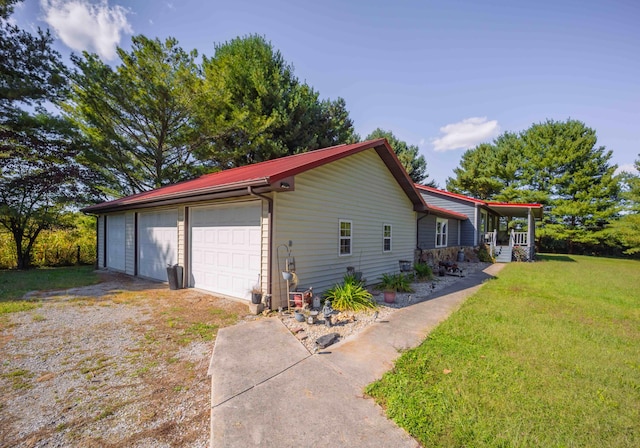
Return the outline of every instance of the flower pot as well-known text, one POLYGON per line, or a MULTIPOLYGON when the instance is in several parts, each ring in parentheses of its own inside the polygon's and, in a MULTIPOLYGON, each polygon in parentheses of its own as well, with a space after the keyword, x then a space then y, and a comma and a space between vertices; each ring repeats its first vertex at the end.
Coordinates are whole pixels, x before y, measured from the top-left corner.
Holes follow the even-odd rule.
POLYGON ((392 290, 390 291, 384 291, 384 302, 387 303, 394 303, 395 301, 396 295, 396 291, 392 290))
POLYGON ((299 322, 303 322, 305 321, 305 317, 304 314, 296 311, 294 314, 295 319, 299 322))
POLYGON ((257 304, 261 303, 262 299, 262 293, 251 293, 252 300, 252 304, 257 304))

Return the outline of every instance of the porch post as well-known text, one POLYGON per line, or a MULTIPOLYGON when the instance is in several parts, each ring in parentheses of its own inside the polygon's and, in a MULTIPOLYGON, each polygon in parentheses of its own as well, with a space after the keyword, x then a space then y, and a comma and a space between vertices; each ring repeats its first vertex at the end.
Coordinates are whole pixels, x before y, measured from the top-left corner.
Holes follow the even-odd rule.
POLYGON ((529 260, 533 261, 535 254, 535 220, 531 207, 528 210, 528 230, 529 260))

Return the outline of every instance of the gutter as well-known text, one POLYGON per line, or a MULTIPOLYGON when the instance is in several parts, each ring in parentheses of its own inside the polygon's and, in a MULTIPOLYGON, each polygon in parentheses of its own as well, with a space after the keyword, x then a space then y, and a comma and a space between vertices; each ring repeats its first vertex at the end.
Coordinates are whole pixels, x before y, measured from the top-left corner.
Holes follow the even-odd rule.
MULTIPOLYGON (((259 198, 267 201, 268 205, 268 218, 269 234, 268 238, 269 240, 268 245, 267 264, 268 277, 267 282, 267 294, 272 301, 272 256, 273 234, 273 198, 261 194, 254 191, 252 186, 248 186, 247 189, 248 194, 259 198)), ((271 300, 269 304, 271 307, 271 300)))

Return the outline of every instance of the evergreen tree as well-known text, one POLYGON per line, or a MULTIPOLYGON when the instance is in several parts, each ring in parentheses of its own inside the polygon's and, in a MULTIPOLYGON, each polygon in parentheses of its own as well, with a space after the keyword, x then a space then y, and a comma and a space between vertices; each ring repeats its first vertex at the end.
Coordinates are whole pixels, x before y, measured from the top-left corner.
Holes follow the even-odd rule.
POLYGON ((602 231, 607 223, 616 218, 618 211, 617 203, 619 191, 618 178, 613 174, 617 166, 610 164, 612 152, 597 144, 596 132, 579 121, 570 119, 563 122, 550 120, 534 125, 519 134, 506 133, 497 138, 493 144, 480 145, 464 154, 459 168, 454 171, 456 176, 447 180, 448 189, 480 198, 501 201, 538 202, 545 205, 544 224, 538 233, 539 237, 566 242, 568 251, 572 251, 574 244, 598 245, 604 237, 602 231))
MULTIPOLYGON (((409 145, 404 141, 398 139, 392 132, 377 128, 368 135, 364 140, 369 140, 381 138, 386 138, 388 142, 414 183, 424 183, 428 176, 427 170, 427 163, 424 156, 420 155, 418 146, 414 145, 409 145)), ((435 186, 433 180, 425 184, 429 186, 435 186)))
POLYGON ((199 121, 210 143, 199 152, 200 159, 209 161, 216 168, 224 169, 272 159, 283 156, 358 140, 342 99, 320 101, 318 92, 295 77, 292 66, 285 61, 281 53, 262 37, 256 34, 216 45, 213 58, 204 58, 203 67, 204 78, 202 94, 199 99, 199 121))
POLYGON ((102 62, 96 54, 85 54, 71 57, 78 70, 72 77, 72 94, 63 109, 91 141, 91 145, 83 154, 84 159, 101 174, 106 192, 113 196, 133 194, 191 178, 203 172, 202 165, 194 158, 194 151, 206 143, 194 121, 194 105, 201 81, 195 51, 186 53, 174 38, 168 38, 163 42, 140 36, 133 36, 131 52, 117 49, 121 64, 114 69, 102 62))

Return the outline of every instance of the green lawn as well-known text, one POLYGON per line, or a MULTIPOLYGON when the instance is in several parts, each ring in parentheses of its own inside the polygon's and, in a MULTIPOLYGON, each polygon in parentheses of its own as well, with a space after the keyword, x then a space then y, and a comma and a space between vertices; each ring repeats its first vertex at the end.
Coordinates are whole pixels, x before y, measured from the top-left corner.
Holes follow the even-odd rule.
POLYGON ((434 330, 420 347, 402 354, 395 368, 366 390, 386 409, 387 414, 425 446, 508 447, 640 447, 640 261, 547 255, 538 263, 512 263, 464 304, 462 308, 434 330))
POLYGON ((0 314, 31 309, 38 305, 33 302, 20 300, 28 291, 56 290, 88 285, 98 283, 98 276, 94 273, 93 266, 82 266, 78 267, 52 268, 44 268, 25 271, 4 270, 0 272, 0 314))

